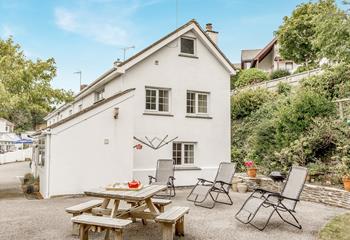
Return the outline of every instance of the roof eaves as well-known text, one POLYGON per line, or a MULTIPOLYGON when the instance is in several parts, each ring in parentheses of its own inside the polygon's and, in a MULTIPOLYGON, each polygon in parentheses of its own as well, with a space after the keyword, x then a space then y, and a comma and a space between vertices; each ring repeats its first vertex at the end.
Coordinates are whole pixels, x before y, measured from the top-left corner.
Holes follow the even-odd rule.
POLYGON ((62 120, 51 125, 44 129, 43 130, 47 129, 51 129, 61 125, 75 118, 100 106, 110 101, 126 94, 130 92, 135 90, 135 88, 131 88, 121 92, 120 92, 111 96, 112 97, 107 98, 96 103, 68 117, 63 119, 62 120))

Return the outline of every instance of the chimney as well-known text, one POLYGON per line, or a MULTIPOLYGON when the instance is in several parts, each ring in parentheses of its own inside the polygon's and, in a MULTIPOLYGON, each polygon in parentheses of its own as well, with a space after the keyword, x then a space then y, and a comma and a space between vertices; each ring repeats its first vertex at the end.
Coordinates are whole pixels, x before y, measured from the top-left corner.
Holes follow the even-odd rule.
POLYGON ((89 85, 85 84, 81 84, 80 87, 80 91, 81 91, 89 85))
POLYGON ((212 23, 207 23, 206 26, 206 33, 213 42, 217 45, 218 43, 218 32, 214 31, 213 32, 213 28, 212 23))

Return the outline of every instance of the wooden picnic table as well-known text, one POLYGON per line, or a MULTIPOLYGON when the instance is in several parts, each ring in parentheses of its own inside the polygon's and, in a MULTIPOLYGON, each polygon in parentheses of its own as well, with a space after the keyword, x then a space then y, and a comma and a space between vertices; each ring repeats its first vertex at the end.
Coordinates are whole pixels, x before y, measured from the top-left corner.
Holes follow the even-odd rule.
POLYGON ((84 192, 88 196, 103 198, 103 202, 100 208, 102 211, 107 208, 111 200, 114 201, 110 217, 117 218, 124 218, 122 219, 131 218, 134 220, 137 218, 141 218, 144 223, 146 219, 150 219, 154 220, 159 214, 159 210, 155 206, 152 201, 152 197, 158 193, 167 189, 167 185, 151 185, 145 186, 142 189, 134 191, 126 191, 106 190, 102 188, 88 191, 84 192), (120 201, 124 201, 132 205, 129 209, 120 210, 119 207, 120 201))

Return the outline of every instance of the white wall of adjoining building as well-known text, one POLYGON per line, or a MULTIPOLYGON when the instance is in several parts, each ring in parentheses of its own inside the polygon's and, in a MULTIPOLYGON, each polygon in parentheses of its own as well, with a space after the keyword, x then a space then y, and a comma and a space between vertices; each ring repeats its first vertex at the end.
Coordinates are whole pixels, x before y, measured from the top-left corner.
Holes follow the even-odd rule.
POLYGON ((49 137, 48 157, 45 162, 46 171, 41 173, 40 179, 46 179, 48 185, 47 190, 42 189, 42 194, 46 197, 58 195, 83 193, 83 191, 92 188, 105 186, 113 182, 122 181, 126 181, 132 178, 132 164, 133 144, 132 140, 133 132, 133 120, 132 116, 133 102, 133 92, 126 94, 77 117, 74 119, 51 130, 49 137), (119 115, 117 119, 114 119, 114 108, 119 107, 119 115))

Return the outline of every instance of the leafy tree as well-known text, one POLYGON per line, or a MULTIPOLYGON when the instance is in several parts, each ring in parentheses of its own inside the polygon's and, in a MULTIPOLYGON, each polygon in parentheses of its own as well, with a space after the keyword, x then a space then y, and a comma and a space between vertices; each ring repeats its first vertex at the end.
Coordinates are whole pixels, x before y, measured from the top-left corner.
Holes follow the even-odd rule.
POLYGON ((259 69, 253 68, 249 68, 251 69, 246 69, 241 71, 235 84, 237 88, 238 87, 241 87, 260 82, 268 80, 268 74, 265 72, 259 69))
POLYGON ((320 13, 314 18, 315 32, 315 37, 312 42, 315 48, 319 49, 319 59, 324 57, 334 62, 350 62, 350 17, 349 13, 341 9, 336 6, 334 0, 329 0, 324 3, 320 8, 320 13))
POLYGON ((43 117, 48 113, 53 110, 56 105, 71 100, 73 95, 71 91, 67 91, 60 89, 52 89, 51 82, 56 75, 56 68, 54 59, 52 58, 45 60, 38 59, 35 61, 30 60, 25 57, 19 45, 14 43, 11 37, 6 40, 0 39, 0 100, 5 99, 7 101, 1 101, 0 106, 0 116, 6 117, 11 121, 15 123, 18 131, 32 129, 35 125, 43 122, 43 117))
POLYGON ((283 19, 283 23, 276 32, 278 38, 278 42, 280 46, 280 52, 283 58, 291 60, 299 64, 312 65, 318 62, 319 54, 319 45, 315 45, 314 42, 316 38, 316 34, 321 31, 317 29, 318 22, 317 20, 321 13, 328 11, 334 11, 335 5, 333 0, 321 0, 318 2, 313 2, 303 3, 297 6, 290 17, 286 17, 283 19))

